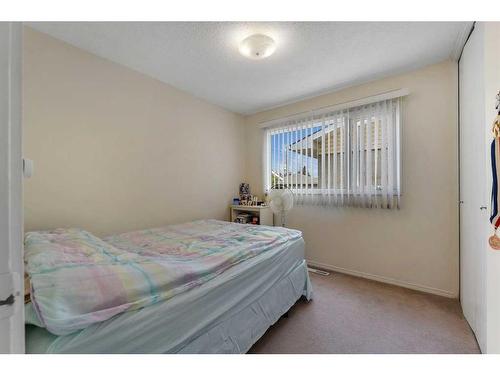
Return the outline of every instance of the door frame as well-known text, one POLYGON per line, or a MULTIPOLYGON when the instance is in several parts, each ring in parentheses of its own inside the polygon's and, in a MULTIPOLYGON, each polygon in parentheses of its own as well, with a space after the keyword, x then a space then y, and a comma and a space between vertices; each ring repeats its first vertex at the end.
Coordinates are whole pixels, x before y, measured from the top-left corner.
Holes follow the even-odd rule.
MULTIPOLYGON (((4 282, 4 288, 7 293, 14 295, 14 304, 10 306, 0 306, 5 317, 2 322, 0 336, 2 351, 9 353, 25 353, 24 324, 24 283, 23 244, 23 214, 22 191, 23 166, 22 153, 22 22, 0 22, 1 43, 8 53, 2 52, 5 58, 1 63, 0 67, 4 82, 0 88, 0 133, 1 137, 0 142, 0 259, 4 265, 0 269, 4 282)), ((2 294, 1 299, 6 298, 2 294)))

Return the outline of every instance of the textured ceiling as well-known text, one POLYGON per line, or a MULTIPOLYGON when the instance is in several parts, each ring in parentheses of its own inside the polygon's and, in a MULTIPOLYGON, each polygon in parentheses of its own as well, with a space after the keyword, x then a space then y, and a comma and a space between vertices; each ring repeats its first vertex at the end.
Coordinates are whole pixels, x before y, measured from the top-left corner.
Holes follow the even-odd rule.
POLYGON ((75 22, 51 23, 27 23, 33 28, 100 56, 129 67, 232 111, 243 114, 249 114, 340 88, 417 68, 444 60, 457 53, 467 28, 467 23, 437 22, 403 22, 399 23, 377 22, 284 22, 259 23, 231 22, 107 22, 91 23, 75 22), (238 51, 238 42, 254 33, 264 33, 274 38, 278 45, 274 55, 264 60, 252 60, 242 57, 238 51))

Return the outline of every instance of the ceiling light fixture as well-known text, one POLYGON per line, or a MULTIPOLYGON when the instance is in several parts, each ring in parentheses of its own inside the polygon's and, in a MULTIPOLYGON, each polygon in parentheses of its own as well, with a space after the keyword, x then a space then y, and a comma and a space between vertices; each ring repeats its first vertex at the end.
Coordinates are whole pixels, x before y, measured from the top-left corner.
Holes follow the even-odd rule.
POLYGON ((240 44, 239 50, 242 55, 249 58, 254 59, 263 59, 270 56, 275 52, 276 48, 276 44, 274 40, 270 37, 262 34, 254 34, 244 39, 240 44))

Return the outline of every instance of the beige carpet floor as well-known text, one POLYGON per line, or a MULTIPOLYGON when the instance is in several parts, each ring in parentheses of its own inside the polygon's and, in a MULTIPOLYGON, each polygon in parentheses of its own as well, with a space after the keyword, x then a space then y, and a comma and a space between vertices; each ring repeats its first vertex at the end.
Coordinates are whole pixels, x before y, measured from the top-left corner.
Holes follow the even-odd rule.
POLYGON ((464 317, 458 300, 441 297, 338 273, 332 273, 328 277, 310 274, 314 292, 313 300, 309 302, 300 300, 290 309, 288 318, 282 318, 251 348, 250 353, 447 353, 480 353, 474 336, 464 317))

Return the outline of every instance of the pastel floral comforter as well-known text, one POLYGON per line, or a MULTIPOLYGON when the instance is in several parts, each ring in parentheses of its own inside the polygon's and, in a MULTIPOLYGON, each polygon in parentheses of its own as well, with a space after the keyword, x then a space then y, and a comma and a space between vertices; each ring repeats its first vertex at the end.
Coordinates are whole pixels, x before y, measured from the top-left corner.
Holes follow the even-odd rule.
POLYGON ((55 335, 65 335, 110 318, 125 311, 138 309, 170 298, 203 284, 237 264, 301 237, 301 232, 284 228, 236 224, 215 220, 200 220, 189 223, 127 233, 111 236, 102 240, 85 231, 77 229, 62 229, 40 232, 28 232, 25 237, 25 254, 26 270, 31 280, 31 297, 36 313, 43 326, 55 335))

